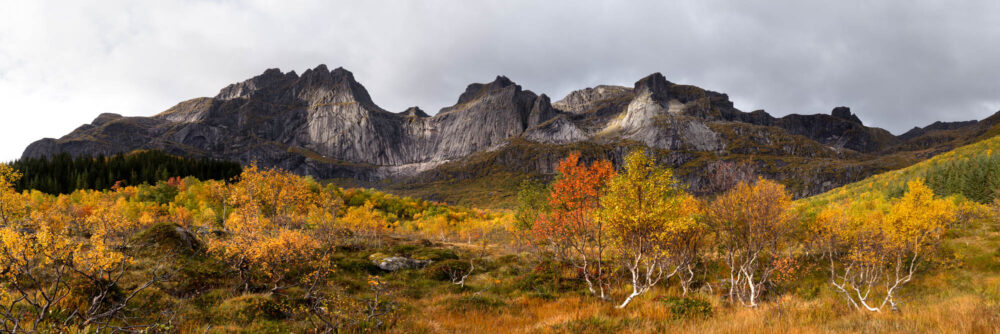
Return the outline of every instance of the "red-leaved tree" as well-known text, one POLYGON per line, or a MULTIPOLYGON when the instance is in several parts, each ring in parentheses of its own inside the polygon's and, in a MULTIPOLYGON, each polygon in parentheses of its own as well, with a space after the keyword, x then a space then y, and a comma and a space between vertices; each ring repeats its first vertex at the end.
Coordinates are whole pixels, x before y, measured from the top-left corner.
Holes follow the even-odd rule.
POLYGON ((608 180, 615 174, 612 164, 606 160, 597 161, 588 166, 580 163, 580 153, 572 153, 557 166, 559 176, 552 186, 549 201, 551 211, 541 215, 533 228, 534 235, 538 240, 546 242, 557 255, 569 262, 579 270, 591 293, 602 299, 607 299, 609 291, 609 270, 603 264, 608 241, 606 235, 605 228, 599 220, 594 219, 594 212, 599 206, 603 189, 608 180))

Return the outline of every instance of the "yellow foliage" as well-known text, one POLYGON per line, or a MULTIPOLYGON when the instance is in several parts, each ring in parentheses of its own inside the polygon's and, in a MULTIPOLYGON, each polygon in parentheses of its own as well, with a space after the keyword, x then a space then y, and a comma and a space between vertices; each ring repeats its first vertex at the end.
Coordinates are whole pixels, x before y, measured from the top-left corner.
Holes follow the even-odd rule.
MULTIPOLYGON (((226 202, 232 206, 232 212, 225 220, 223 225, 229 234, 226 238, 209 240, 209 250, 219 255, 240 271, 246 286, 258 279, 264 280, 275 288, 285 281, 291 270, 320 265, 318 256, 323 247, 333 247, 327 242, 332 234, 331 225, 341 202, 308 179, 280 170, 262 170, 253 165, 244 170, 238 182, 229 187, 226 202)), ((215 211, 205 207, 199 220, 208 220, 215 211)), ((221 189, 208 189, 210 194, 221 189)))
POLYGON ((347 211, 340 221, 345 227, 366 238, 373 239, 381 236, 388 232, 390 228, 389 222, 380 214, 374 210, 374 206, 373 202, 369 201, 362 206, 348 208, 347 211))
POLYGON ((719 196, 707 208, 707 216, 710 226, 714 231, 726 264, 729 270, 729 298, 746 306, 757 307, 761 297, 777 268, 779 253, 789 241, 795 219, 790 195, 781 184, 762 178, 752 184, 741 182, 734 188, 719 196))
MULTIPOLYGON (((630 154, 625 159, 624 172, 613 177, 608 183, 596 214, 606 225, 613 250, 630 276, 632 291, 619 307, 624 308, 636 297, 646 292, 663 278, 665 274, 669 277, 678 272, 688 272, 694 260, 703 229, 694 217, 700 213, 698 201, 679 187, 670 169, 658 167, 654 161, 641 150, 630 154)), ((682 288, 686 292, 693 275, 681 276, 682 288)))
POLYGON ((641 151, 627 156, 625 164, 625 172, 612 178, 607 187, 606 193, 601 199, 601 208, 598 212, 598 216, 607 223, 613 242, 622 247, 633 247, 628 243, 639 242, 648 242, 650 247, 663 256, 670 256, 673 251, 669 246, 671 242, 688 234, 693 230, 701 228, 694 216, 700 213, 700 208, 697 200, 678 186, 670 169, 656 167, 655 163, 641 151))
POLYGON ((919 259, 933 253, 929 249, 935 247, 949 224, 954 220, 956 209, 955 204, 950 200, 934 198, 933 192, 919 179, 907 183, 907 192, 900 198, 888 200, 879 193, 866 193, 856 199, 830 205, 817 214, 816 225, 813 230, 830 262, 831 283, 855 308, 878 312, 887 305, 896 308, 895 295, 900 287, 909 282, 914 276, 919 259))
POLYGON ((14 184, 23 176, 17 171, 5 164, 0 164, 0 223, 5 225, 13 222, 22 219, 26 212, 26 208, 22 196, 14 191, 14 184))

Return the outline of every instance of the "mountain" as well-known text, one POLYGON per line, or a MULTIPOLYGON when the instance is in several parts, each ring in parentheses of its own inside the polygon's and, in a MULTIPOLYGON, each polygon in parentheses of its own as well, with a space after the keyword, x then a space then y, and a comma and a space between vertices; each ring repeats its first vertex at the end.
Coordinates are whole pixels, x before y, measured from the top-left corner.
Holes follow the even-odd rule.
MULTIPOLYGON (((959 195, 969 200, 986 204, 990 203, 1000 196, 997 191, 1000 187, 1000 154, 992 154, 1000 151, 1000 137, 993 136, 952 150, 904 168, 874 175, 864 179, 809 198, 809 202, 822 203, 839 201, 860 196, 867 192, 878 192, 893 198, 903 194, 909 181, 921 179, 939 196, 959 195)), ((948 130, 947 127, 937 126, 939 130, 948 130)))
POLYGON ((678 169, 678 173, 697 193, 705 166, 716 160, 749 161, 764 175, 786 181, 799 196, 815 194, 879 172, 909 165, 992 130, 993 121, 935 124, 897 137, 883 129, 865 126, 847 107, 836 107, 830 114, 773 116, 762 110, 746 113, 735 108, 727 95, 692 86, 672 83, 658 72, 639 80, 631 87, 601 86, 575 91, 553 104, 548 96, 527 90, 502 75, 491 82, 470 84, 453 105, 430 116, 416 106, 400 112, 389 112, 373 102, 367 90, 346 69, 320 66, 300 74, 271 69, 251 79, 224 87, 215 97, 187 100, 153 117, 127 117, 105 113, 60 139, 41 139, 26 148, 23 158, 50 156, 64 152, 75 156, 109 154, 139 150, 161 150, 178 156, 210 158, 273 166, 324 179, 345 178, 370 181, 388 178, 413 183, 484 177, 500 172, 528 175, 550 175, 556 162, 571 150, 582 151, 586 159, 608 158, 617 163, 628 150, 645 146, 664 163, 678 169))
POLYGON ((60 139, 45 139, 32 144, 25 150, 24 157, 47 156, 62 152, 78 155, 108 154, 139 149, 158 149, 183 156, 205 156, 249 163, 253 161, 323 178, 336 177, 376 178, 409 174, 430 168, 437 164, 500 145, 508 138, 521 134, 525 129, 549 118, 555 113, 544 96, 525 91, 505 77, 498 77, 491 83, 470 85, 454 106, 445 108, 432 118, 415 107, 401 113, 388 112, 375 104, 364 87, 355 80, 352 73, 341 68, 330 71, 322 65, 298 75, 271 69, 252 79, 223 88, 214 98, 200 98, 186 101, 154 117, 127 117, 105 114, 60 139))

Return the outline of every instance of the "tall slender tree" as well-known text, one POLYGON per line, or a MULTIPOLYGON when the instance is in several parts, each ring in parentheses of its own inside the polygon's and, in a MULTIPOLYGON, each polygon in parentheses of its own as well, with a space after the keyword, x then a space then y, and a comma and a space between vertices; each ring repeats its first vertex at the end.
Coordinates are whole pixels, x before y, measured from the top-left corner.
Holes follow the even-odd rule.
POLYGON ((656 165, 655 161, 642 151, 636 151, 626 157, 623 172, 610 180, 605 194, 601 198, 598 213, 599 221, 605 222, 610 240, 619 263, 629 275, 631 291, 617 308, 624 308, 637 297, 647 292, 661 281, 681 273, 684 291, 693 277, 691 266, 696 256, 703 226, 695 219, 700 210, 697 200, 682 189, 674 178, 671 170, 656 165))
POLYGON ((602 221, 594 218, 594 213, 598 208, 604 186, 614 173, 611 163, 605 160, 598 161, 588 166, 580 163, 580 153, 572 153, 557 166, 558 178, 553 184, 549 199, 550 212, 541 215, 535 224, 533 230, 536 237, 549 243, 558 255, 572 263, 580 272, 592 294, 602 299, 607 299, 610 282, 609 278, 610 272, 605 264, 605 260, 608 243, 605 226, 602 221))
POLYGON ((726 263, 729 269, 729 299, 750 307, 757 307, 774 273, 777 254, 789 239, 793 220, 791 196, 787 193, 784 186, 775 182, 761 178, 752 184, 741 182, 734 188, 716 198, 708 208, 707 215, 710 228, 715 231, 726 263))

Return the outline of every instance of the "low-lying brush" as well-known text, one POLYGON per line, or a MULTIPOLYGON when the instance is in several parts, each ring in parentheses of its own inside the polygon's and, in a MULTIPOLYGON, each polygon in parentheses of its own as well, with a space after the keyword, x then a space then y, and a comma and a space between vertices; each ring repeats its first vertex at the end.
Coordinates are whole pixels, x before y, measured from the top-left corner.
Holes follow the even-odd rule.
POLYGON ((232 183, 183 179, 145 187, 122 186, 110 191, 83 191, 57 196, 34 192, 16 193, 9 184, 16 174, 0 169, 0 309, 0 327, 13 332, 114 332, 123 325, 145 332, 512 332, 516 333, 775 332, 995 332, 1000 326, 1000 228, 994 215, 998 206, 937 194, 918 181, 907 185, 897 197, 870 191, 844 198, 792 201, 782 187, 764 179, 743 180, 716 198, 695 198, 671 181, 670 173, 639 157, 631 157, 624 171, 569 167, 552 187, 536 186, 518 197, 546 204, 519 206, 524 212, 476 210, 362 190, 345 190, 280 171, 249 167, 232 183), (381 269, 378 261, 394 256, 422 265, 381 269), (860 301, 843 293, 872 284, 869 299, 860 301), (859 269, 878 274, 876 279, 853 276, 859 269), (59 300, 48 303, 42 292, 59 300))
POLYGON ((660 298, 660 301, 666 304, 671 312, 671 316, 675 319, 701 319, 711 317, 714 312, 710 303, 702 299, 687 297, 668 296, 666 297, 660 298))
POLYGON ((479 293, 461 296, 460 297, 447 301, 447 309, 454 312, 465 312, 473 310, 477 311, 496 312, 500 312, 506 309, 508 304, 499 298, 479 293))

